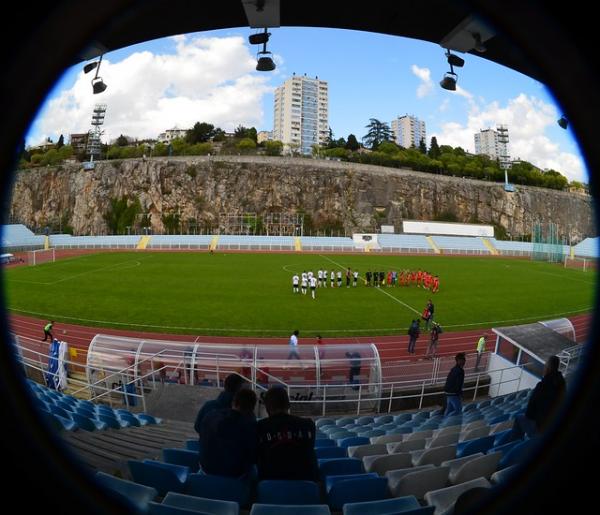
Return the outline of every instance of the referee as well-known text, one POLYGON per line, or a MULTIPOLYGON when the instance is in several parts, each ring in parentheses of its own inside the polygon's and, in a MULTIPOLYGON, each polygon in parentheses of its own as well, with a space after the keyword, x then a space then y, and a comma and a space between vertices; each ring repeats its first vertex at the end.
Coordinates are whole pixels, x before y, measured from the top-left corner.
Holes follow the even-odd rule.
POLYGON ((51 331, 54 323, 56 322, 52 321, 50 322, 44 326, 44 337, 42 341, 47 341, 48 335, 50 338, 51 343, 54 339, 51 331))

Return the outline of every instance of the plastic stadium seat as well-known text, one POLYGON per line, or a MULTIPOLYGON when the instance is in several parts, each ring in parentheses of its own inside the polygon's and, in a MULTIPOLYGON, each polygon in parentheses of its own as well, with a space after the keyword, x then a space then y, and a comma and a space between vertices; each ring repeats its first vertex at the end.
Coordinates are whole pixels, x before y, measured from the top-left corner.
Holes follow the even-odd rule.
POLYGON ((516 444, 509 450, 503 453, 503 455, 498 465, 498 469, 500 470, 510 466, 523 463, 535 452, 539 445, 539 441, 536 437, 516 444))
POLYGON ((120 420, 124 420, 130 423, 132 425, 130 426, 140 427, 143 425, 141 421, 130 413, 126 412, 126 413, 117 412, 117 418, 120 420))
POLYGON ((113 416, 108 416, 99 414, 96 416, 97 420, 98 420, 106 424, 110 428, 116 429, 120 429, 123 427, 129 427, 129 422, 122 420, 120 420, 113 416))
POLYGON ((187 450, 199 452, 200 450, 200 443, 198 439, 190 439, 192 440, 188 440, 185 442, 185 446, 187 450))
POLYGON ((387 479, 383 478, 379 478, 367 477, 368 478, 352 479, 336 482, 328 493, 328 498, 329 504, 332 510, 341 510, 344 504, 348 503, 373 501, 385 499, 389 497, 387 479))
POLYGON ((239 505, 235 502, 209 499, 169 492, 163 500, 162 504, 178 508, 190 510, 197 512, 206 513, 213 515, 239 515, 239 505))
POLYGON ((303 506, 291 505, 269 505, 254 503, 250 512, 250 515, 331 515, 330 508, 326 505, 307 505, 303 506))
POLYGON ((183 492, 188 473, 187 467, 182 467, 175 465, 168 465, 168 467, 161 466, 158 462, 129 460, 128 463, 133 479, 137 483, 155 488, 162 497, 169 491, 179 492, 183 492))
POLYGON ((411 510, 420 508, 420 504, 414 496, 407 496, 403 497, 376 501, 353 503, 348 503, 343 506, 343 515, 369 515, 392 514, 399 514, 411 510))
POLYGON ((516 440, 521 440, 521 438, 518 438, 518 434, 512 432, 512 429, 508 429, 494 434, 495 437, 493 445, 498 446, 506 444, 516 440))
POLYGON ((201 474, 189 474, 185 492, 190 495, 212 499, 217 499, 235 502, 245 506, 248 502, 250 497, 250 486, 245 482, 238 479, 226 477, 201 474))
POLYGON ((358 446, 362 445, 369 444, 369 439, 364 437, 358 437, 353 437, 343 438, 338 440, 338 446, 343 448, 347 448, 351 446, 358 446))
POLYGON ((425 502, 429 505, 435 507, 435 514, 438 515, 452 513, 452 508, 459 496, 465 492, 474 488, 491 488, 491 484, 484 478, 478 478, 478 479, 457 485, 433 491, 427 492, 424 497, 425 502))
POLYGON ((94 418, 89 418, 72 412, 71 416, 72 420, 82 429, 89 431, 103 430, 108 427, 106 423, 98 420, 94 418))
POLYGON ((427 492, 446 487, 450 468, 440 466, 407 473, 393 483, 389 484, 393 497, 400 497, 409 495, 413 495, 421 500, 427 492))
POLYGON ((257 502, 263 504, 276 504, 303 505, 320 504, 320 499, 319 486, 315 482, 299 480, 264 480, 259 482, 257 492, 257 502))
POLYGON ((325 478, 325 482, 324 484, 326 493, 329 492, 334 485, 342 481, 346 481, 355 479, 374 478, 378 478, 377 474, 373 473, 361 473, 357 474, 337 475, 328 476, 325 478))
POLYGON ((366 445, 351 446, 347 448, 348 456, 351 457, 362 458, 366 456, 382 454, 387 453, 387 448, 385 444, 364 444, 366 445))
POLYGON ((332 424, 335 424, 335 419, 327 418, 323 418, 315 421, 315 425, 318 429, 324 426, 332 424))
POLYGON ((48 413, 50 422, 57 430, 61 430, 74 431, 80 428, 77 423, 70 419, 62 417, 58 415, 48 413))
POLYGON ((362 461, 356 458, 336 458, 332 459, 318 460, 320 477, 323 478, 330 475, 355 474, 364 472, 362 461))
POLYGON ((382 476, 388 471, 400 469, 412 466, 411 454, 407 452, 405 453, 398 453, 389 455, 373 456, 366 457, 363 461, 365 468, 368 472, 374 472, 382 476))
POLYGON ((142 424, 142 425, 146 425, 142 422, 145 421, 147 425, 148 424, 152 425, 153 424, 160 424, 162 421, 162 419, 143 413, 135 415, 142 424))
POLYGON ((458 484, 482 477, 489 479, 496 470, 502 455, 499 451, 494 453, 490 453, 465 462, 458 468, 452 471, 449 476, 450 483, 455 485, 458 484))
POLYGON ((456 445, 448 445, 450 446, 431 448, 419 451, 412 451, 411 458, 414 466, 418 466, 422 465, 431 464, 438 466, 444 461, 452 459, 456 457, 456 445))
POLYGON ((386 444, 387 450, 388 448, 388 453, 408 452, 412 451, 421 450, 425 448, 426 443, 426 439, 415 440, 405 441, 397 443, 392 443, 386 444))
POLYGON ((517 471, 518 465, 513 465, 500 470, 494 472, 491 476, 491 482, 496 485, 502 483, 506 481, 517 471))
POLYGON ((459 443, 457 447, 456 457, 458 458, 481 452, 485 453, 492 447, 494 443, 495 435, 492 435, 484 437, 459 443))
POLYGON ((145 511, 149 502, 153 500, 158 494, 157 490, 151 487, 142 485, 135 482, 124 480, 98 470, 95 477, 99 484, 117 493, 121 499, 126 499, 126 502, 133 504, 139 511, 145 511))
POLYGON ((371 438, 371 443, 377 444, 381 444, 396 443, 404 441, 406 435, 402 434, 388 434, 379 437, 371 438))
POLYGON ((150 515, 210 515, 205 512, 201 512, 175 507, 154 502, 150 502, 148 506, 147 514, 150 515))
POLYGON ((343 427, 350 424, 354 424, 355 423, 355 419, 354 418, 344 417, 343 418, 337 419, 336 422, 335 422, 338 427, 343 427))
POLYGON ((316 439, 315 442, 315 449, 317 448, 334 447, 336 446, 336 442, 334 440, 326 438, 322 438, 324 439, 316 439))
POLYGON ((315 448, 315 451, 317 459, 332 458, 343 458, 347 457, 347 453, 345 449, 338 447, 322 447, 318 448, 315 448))
POLYGON ((382 415, 384 416, 379 416, 374 418, 375 425, 379 425, 391 422, 395 419, 393 415, 382 415))
POLYGON ((468 430, 462 431, 460 434, 460 441, 467 441, 489 436, 490 428, 491 427, 483 425, 484 426, 475 427, 468 430))
POLYGON ((374 418, 371 416, 362 416, 364 417, 359 417, 356 421, 357 424, 362 425, 370 424, 374 422, 374 418))
POLYGON ((178 465, 187 466, 191 472, 198 472, 199 468, 199 452, 184 449, 172 448, 163 448, 162 453, 163 461, 167 463, 178 465))

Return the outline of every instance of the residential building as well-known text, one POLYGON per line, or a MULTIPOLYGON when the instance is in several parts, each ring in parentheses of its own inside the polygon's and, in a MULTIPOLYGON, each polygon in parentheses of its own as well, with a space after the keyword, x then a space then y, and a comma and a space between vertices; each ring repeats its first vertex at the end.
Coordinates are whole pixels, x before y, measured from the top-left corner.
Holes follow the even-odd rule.
POLYGON ((505 162, 509 161, 508 144, 508 128, 502 125, 497 127, 497 130, 489 128, 480 130, 480 132, 474 135, 475 149, 475 154, 483 154, 488 156, 492 159, 498 160, 501 162, 505 162))
POLYGON ((82 133, 78 134, 70 134, 70 144, 75 154, 85 153, 87 145, 88 139, 88 133, 82 133))
POLYGON ((173 128, 174 129, 169 129, 164 132, 159 134, 157 140, 161 143, 169 143, 174 140, 179 138, 184 139, 188 131, 187 129, 183 129, 173 128))
POLYGON ((425 122, 420 120, 414 116, 405 115, 394 119, 391 123, 391 127, 393 134, 394 142, 398 145, 405 148, 409 148, 414 145, 417 149, 422 141, 427 145, 426 129, 425 122))
POLYGON ((274 122, 273 139, 281 141, 284 145, 284 152, 297 151, 303 154, 311 154, 314 145, 326 145, 329 132, 328 105, 328 82, 314 78, 294 75, 275 90, 274 107, 274 122))
POLYGON ((257 143, 259 144, 265 141, 268 141, 273 140, 273 132, 271 131, 259 131, 257 134, 257 143))

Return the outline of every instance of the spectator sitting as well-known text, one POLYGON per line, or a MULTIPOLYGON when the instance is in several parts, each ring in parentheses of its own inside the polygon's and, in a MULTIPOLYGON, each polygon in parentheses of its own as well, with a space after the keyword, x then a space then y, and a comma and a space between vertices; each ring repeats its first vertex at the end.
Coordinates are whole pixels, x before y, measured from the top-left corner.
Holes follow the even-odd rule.
POLYGON ((259 479, 305 480, 318 481, 318 470, 316 456, 314 448, 316 430, 314 422, 309 419, 289 415, 290 402, 286 390, 280 387, 273 387, 266 394, 264 398, 265 407, 269 416, 259 421, 257 426, 258 444, 258 457, 257 462, 259 479))
POLYGON ((553 418, 563 399, 566 391, 566 386, 564 378, 559 369, 560 362, 558 357, 553 355, 549 357, 545 365, 544 375, 541 381, 537 384, 532 393, 527 406, 525 414, 517 415, 511 434, 512 439, 519 439, 526 435, 532 437, 545 430, 549 423, 553 418))
POLYGON ((230 477, 243 477, 248 475, 256 461, 256 420, 254 413, 257 400, 256 394, 250 389, 242 388, 234 395, 232 408, 213 410, 204 417, 201 423, 200 434, 200 464, 204 473, 230 477))
POLYGON ((231 374, 224 380, 224 391, 220 393, 217 399, 205 402, 197 415, 194 427, 197 433, 200 433, 201 425, 203 418, 211 411, 219 409, 231 408, 233 397, 246 381, 240 376, 235 374, 231 374))

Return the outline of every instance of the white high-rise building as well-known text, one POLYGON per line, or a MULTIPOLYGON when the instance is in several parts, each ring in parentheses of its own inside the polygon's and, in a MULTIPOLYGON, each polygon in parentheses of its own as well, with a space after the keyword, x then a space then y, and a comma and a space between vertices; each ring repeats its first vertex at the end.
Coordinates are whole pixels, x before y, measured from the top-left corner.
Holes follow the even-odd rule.
POLYGON ((510 161, 508 150, 508 128, 505 126, 498 126, 497 130, 491 129, 483 129, 474 135, 475 149, 475 154, 484 154, 488 156, 492 159, 497 159, 502 163, 510 161))
POLYGON ((311 154, 313 145, 326 145, 329 132, 328 109, 328 82, 314 78, 295 75, 275 90, 274 105, 274 120, 273 139, 281 141, 288 150, 296 150, 304 154, 311 154))
POLYGON ((418 148, 422 140, 427 145, 425 122, 421 121, 413 116, 406 115, 401 117, 400 116, 391 122, 391 127, 393 134, 394 142, 400 146, 405 148, 409 148, 413 145, 418 148))

